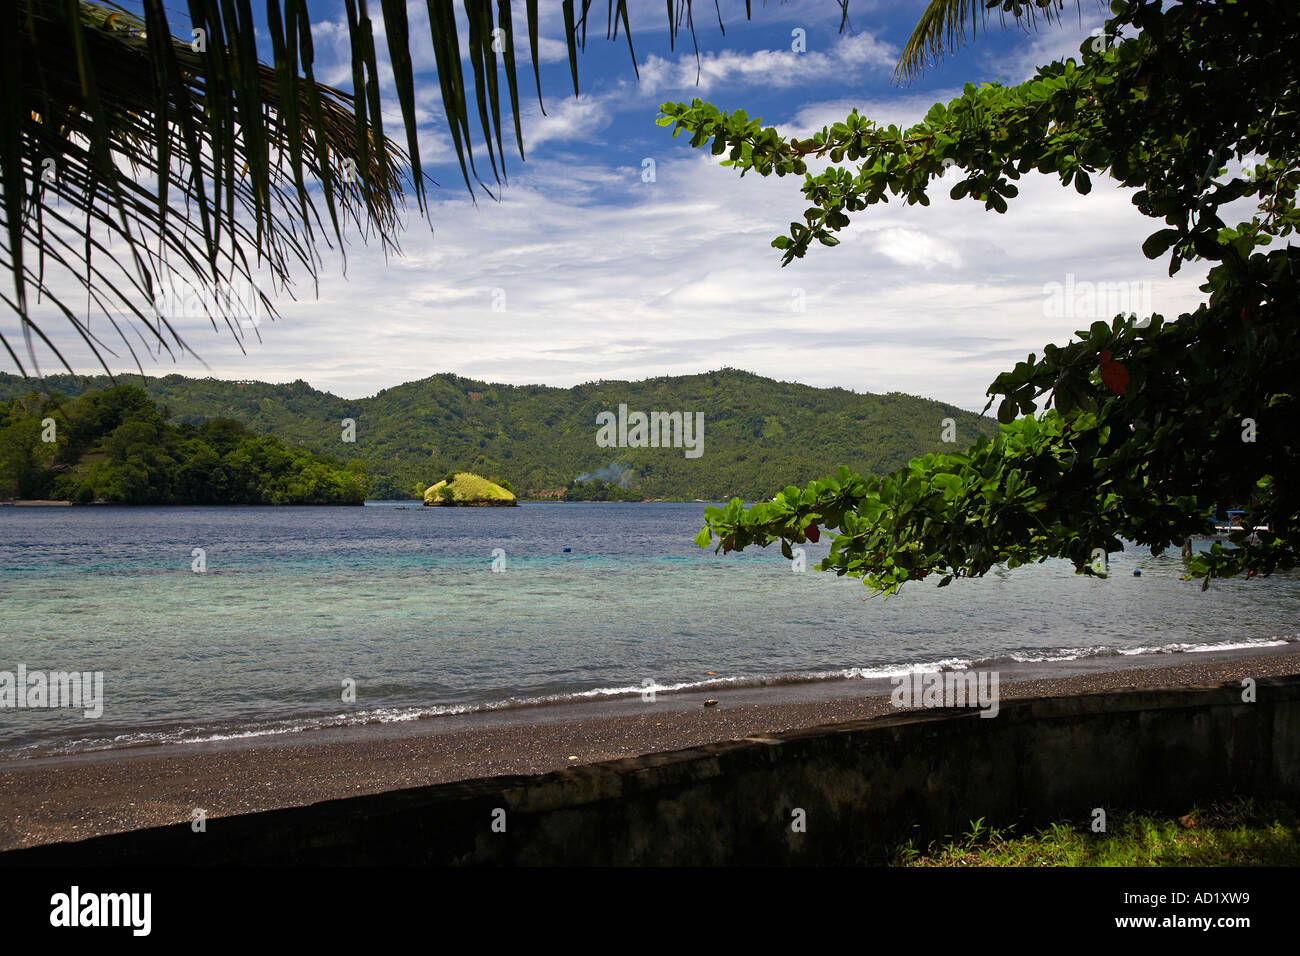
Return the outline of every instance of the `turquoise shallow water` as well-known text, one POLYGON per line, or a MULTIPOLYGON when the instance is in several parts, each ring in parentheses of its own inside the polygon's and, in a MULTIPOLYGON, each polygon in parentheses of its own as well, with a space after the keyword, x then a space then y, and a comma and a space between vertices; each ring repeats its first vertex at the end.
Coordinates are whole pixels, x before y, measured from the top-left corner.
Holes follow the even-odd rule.
MULTIPOLYGON (((888 602, 869 598, 859 582, 813 571, 796 574, 774 549, 717 557, 690 544, 703 516, 700 504, 535 504, 513 509, 424 509, 415 504, 374 503, 361 508, 0 508, 0 669, 104 671, 104 712, 97 720, 70 709, 0 709, 0 753, 21 754, 292 731, 315 726, 417 717, 549 700, 635 693, 641 690, 883 675, 915 666, 1181 651, 1293 639, 1300 635, 1300 577, 1218 582, 1208 592, 1180 579, 1181 558, 1135 551, 1113 556, 1108 580, 1081 578, 1064 562, 1050 562, 939 588, 919 583, 888 602), (206 573, 191 571, 193 548, 206 549, 206 573), (356 703, 342 701, 344 679, 356 681, 356 703), (496 548, 504 550, 505 572, 491 572, 496 548)), ((809 568, 826 553, 826 541, 808 549, 809 568)))

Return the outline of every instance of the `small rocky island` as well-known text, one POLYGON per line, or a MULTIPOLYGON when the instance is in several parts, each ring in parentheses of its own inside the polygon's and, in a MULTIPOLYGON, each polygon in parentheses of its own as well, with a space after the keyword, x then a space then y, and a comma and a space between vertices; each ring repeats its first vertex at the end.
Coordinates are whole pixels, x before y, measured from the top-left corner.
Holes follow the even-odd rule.
POLYGON ((518 502, 510 490, 473 473, 458 472, 427 488, 424 493, 424 506, 467 506, 472 507, 517 506, 518 502))

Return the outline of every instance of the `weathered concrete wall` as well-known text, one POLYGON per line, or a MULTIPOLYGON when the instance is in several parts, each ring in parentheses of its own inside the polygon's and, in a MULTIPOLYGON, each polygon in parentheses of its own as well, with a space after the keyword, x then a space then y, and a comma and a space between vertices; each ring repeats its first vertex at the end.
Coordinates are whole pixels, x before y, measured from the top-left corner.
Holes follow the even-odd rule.
POLYGON ((1192 803, 1235 794, 1300 796, 1300 678, 1261 679, 1255 703, 1243 703, 1239 687, 1134 691, 1050 699, 1004 700, 997 718, 980 718, 976 710, 918 712, 597 764, 531 777, 496 777, 326 802, 310 806, 208 820, 206 833, 194 834, 188 823, 0 854, 4 864, 516 864, 830 864, 878 861, 909 836, 919 843, 966 831, 977 817, 995 825, 1088 819, 1093 809, 1187 809, 1192 803), (506 833, 492 832, 494 809, 505 809, 506 833), (806 833, 791 828, 795 809, 805 811, 806 833))

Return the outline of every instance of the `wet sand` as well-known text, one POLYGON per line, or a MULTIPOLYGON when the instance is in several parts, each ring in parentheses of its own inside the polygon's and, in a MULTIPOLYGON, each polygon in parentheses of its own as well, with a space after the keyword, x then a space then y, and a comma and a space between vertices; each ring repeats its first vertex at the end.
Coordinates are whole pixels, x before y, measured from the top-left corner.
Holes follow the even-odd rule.
MULTIPOLYGON (((568 766, 894 713, 887 680, 843 680, 659 696, 653 703, 632 698, 433 718, 405 723, 341 728, 214 742, 143 747, 55 757, 0 760, 0 850, 89 837, 124 830, 189 821, 194 808, 203 808, 209 818, 490 775, 540 773, 568 766)), ((1139 687, 1214 686, 1247 678, 1300 674, 1300 642, 1275 647, 1207 653, 1097 658, 1086 661, 1000 666, 1000 698, 1068 695, 1139 687)))

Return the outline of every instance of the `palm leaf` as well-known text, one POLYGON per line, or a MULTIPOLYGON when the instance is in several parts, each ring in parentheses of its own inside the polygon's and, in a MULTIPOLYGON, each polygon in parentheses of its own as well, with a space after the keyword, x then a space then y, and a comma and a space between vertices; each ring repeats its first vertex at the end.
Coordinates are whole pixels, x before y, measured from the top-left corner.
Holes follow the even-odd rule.
MULTIPOLYGON (((914 80, 927 64, 939 60, 944 54, 954 52, 965 40, 968 28, 973 39, 980 27, 984 27, 991 9, 997 8, 1001 25, 1006 26, 1008 16, 1025 29, 1037 29, 1040 21, 1047 23, 1062 21, 1065 0, 1024 0, 1013 4, 1009 10, 998 0, 930 0, 903 48, 894 73, 895 81, 914 80)), ((841 30, 847 17, 847 2, 845 4, 841 30)), ((1081 11, 1084 0, 1075 0, 1081 11)))
MULTIPOLYGON (((1 299, 17 316, 27 355, 0 333, 0 344, 22 374, 40 373, 34 346, 38 341, 72 371, 33 309, 43 307, 66 319, 108 373, 114 335, 142 371, 136 349, 174 355, 190 351, 159 300, 178 285, 215 298, 239 285, 255 288, 259 309, 274 318, 273 296, 292 293, 294 278, 319 274, 318 241, 342 250, 347 231, 378 237, 385 251, 396 250, 400 210, 410 189, 423 215, 428 212, 418 137, 411 37, 404 0, 378 0, 376 16, 382 19, 405 136, 405 150, 384 134, 376 48, 368 0, 344 0, 352 59, 352 93, 317 83, 312 25, 306 0, 267 0, 270 63, 259 62, 250 0, 187 0, 192 36, 174 36, 162 0, 142 0, 138 17, 114 3, 79 0, 13 0, 0 48, 4 89, 0 97, 1 268, 9 270, 13 290, 1 299), (84 317, 77 317, 64 284, 46 272, 68 276, 87 302, 84 317)), ((453 0, 426 0, 444 111, 466 187, 493 195, 475 167, 475 142, 485 146, 495 181, 504 178, 503 112, 509 112, 521 158, 524 154, 515 54, 516 38, 510 0, 472 0, 463 0, 469 35, 468 51, 461 51, 453 0), (462 63, 467 52, 473 75, 478 128, 472 127, 462 63)), ((571 80, 578 93, 578 53, 584 49, 591 0, 565 0, 562 9, 571 80)), ((541 105, 538 0, 525 0, 527 38, 541 105)), ((610 1, 606 36, 616 41, 620 24, 637 73, 626 0, 610 1)), ((684 25, 694 37, 692 0, 667 0, 672 42, 684 25)), ((242 332, 229 309, 216 307, 208 317, 214 329, 224 326, 242 342, 242 332)))

